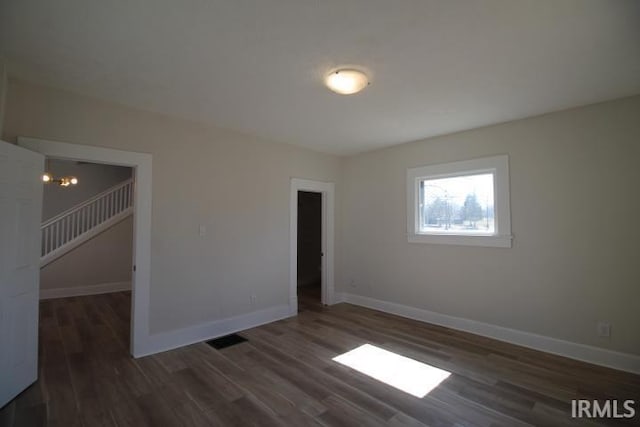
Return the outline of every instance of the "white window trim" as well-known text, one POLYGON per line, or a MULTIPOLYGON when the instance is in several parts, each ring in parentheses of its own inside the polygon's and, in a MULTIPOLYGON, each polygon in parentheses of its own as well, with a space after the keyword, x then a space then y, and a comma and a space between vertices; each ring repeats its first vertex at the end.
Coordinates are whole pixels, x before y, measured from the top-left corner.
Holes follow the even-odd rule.
POLYGON ((417 243, 443 244, 510 248, 512 246, 508 155, 495 156, 443 164, 431 165, 407 169, 407 234, 409 243, 417 243), (434 179, 486 173, 494 173, 494 199, 495 221, 495 233, 490 235, 480 233, 471 235, 466 234, 418 233, 418 183, 420 179, 434 179))

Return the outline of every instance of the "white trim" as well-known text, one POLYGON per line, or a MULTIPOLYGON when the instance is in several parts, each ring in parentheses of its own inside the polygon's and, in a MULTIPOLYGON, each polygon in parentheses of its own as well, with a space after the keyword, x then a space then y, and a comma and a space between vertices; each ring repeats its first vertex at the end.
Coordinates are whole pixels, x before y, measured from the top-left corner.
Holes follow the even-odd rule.
MULTIPOLYGON (((342 292, 335 292, 334 295, 334 302, 335 304, 344 303, 348 303, 347 299, 347 295, 352 295, 342 292)), ((350 304, 357 305, 359 304, 352 303, 350 304)))
POLYGON ((417 308, 358 295, 345 293, 340 293, 336 295, 339 301, 361 306, 416 320, 467 332, 534 349, 598 365, 640 374, 640 356, 631 354, 618 352, 513 329, 463 318, 451 316, 417 308))
POLYGON ((46 289, 40 289, 40 300, 52 299, 79 296, 93 295, 131 290, 131 281, 126 281, 124 282, 116 282, 85 286, 77 287, 56 288, 46 289))
POLYGON ((452 245, 476 246, 489 247, 497 247, 510 248, 512 245, 512 236, 497 236, 493 235, 487 236, 475 235, 471 236, 457 235, 441 235, 431 234, 427 235, 409 234, 408 237, 408 242, 413 243, 447 244, 452 245))
POLYGON ((161 352, 226 335, 248 329, 290 317, 290 312, 289 305, 281 305, 249 313, 205 323, 177 330, 155 334, 150 336, 145 351, 137 356, 140 357, 161 352))
POLYGON ((322 251, 324 255, 322 261, 322 303, 328 305, 334 304, 334 215, 335 183, 317 181, 295 178, 291 178, 290 201, 290 282, 289 303, 291 316, 297 315, 298 306, 297 301, 297 234, 298 204, 298 191, 318 192, 322 194, 322 251))
POLYGON ((4 127, 4 121, 6 110, 6 97, 8 84, 7 71, 7 67, 4 58, 0 56, 0 137, 2 136, 4 127))
POLYGON ((85 145, 66 143, 33 138, 18 137, 18 145, 43 154, 48 157, 133 167, 135 176, 134 199, 134 223, 133 262, 136 267, 132 275, 132 304, 130 352, 135 358, 148 353, 147 348, 150 334, 149 325, 149 311, 151 276, 150 262, 151 248, 152 190, 152 154, 147 154, 85 145))
POLYGON ((407 242, 418 243, 446 244, 510 248, 512 244, 510 207, 509 172, 509 162, 508 155, 501 155, 488 157, 455 162, 417 167, 407 169, 407 182, 406 186, 407 194, 407 242), (420 179, 436 179, 476 174, 491 173, 494 177, 494 199, 495 233, 491 234, 482 233, 474 234, 418 233, 419 221, 418 208, 418 183, 420 179))
POLYGON ((133 212, 133 208, 128 208, 105 221, 99 224, 53 251, 42 257, 41 256, 40 267, 42 268, 73 250, 84 243, 90 240, 129 217, 133 212))

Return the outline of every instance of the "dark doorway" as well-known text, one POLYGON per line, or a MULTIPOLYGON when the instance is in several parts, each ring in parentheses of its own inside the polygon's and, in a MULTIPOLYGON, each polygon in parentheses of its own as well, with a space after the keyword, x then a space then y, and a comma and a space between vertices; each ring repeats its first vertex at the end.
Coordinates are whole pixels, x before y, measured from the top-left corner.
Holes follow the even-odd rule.
POLYGON ((298 191, 298 226, 297 245, 298 249, 297 264, 297 283, 299 310, 315 306, 321 306, 322 258, 322 193, 298 191))

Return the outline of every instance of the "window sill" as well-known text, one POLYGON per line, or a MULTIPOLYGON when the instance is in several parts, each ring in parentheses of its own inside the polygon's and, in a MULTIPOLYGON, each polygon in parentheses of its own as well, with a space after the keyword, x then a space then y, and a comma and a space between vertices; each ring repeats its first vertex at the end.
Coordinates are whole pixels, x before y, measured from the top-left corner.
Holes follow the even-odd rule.
POLYGON ((408 243, 439 244, 488 247, 492 247, 511 248, 513 236, 509 235, 496 236, 496 235, 487 236, 479 235, 454 235, 432 234, 412 234, 408 236, 408 243))

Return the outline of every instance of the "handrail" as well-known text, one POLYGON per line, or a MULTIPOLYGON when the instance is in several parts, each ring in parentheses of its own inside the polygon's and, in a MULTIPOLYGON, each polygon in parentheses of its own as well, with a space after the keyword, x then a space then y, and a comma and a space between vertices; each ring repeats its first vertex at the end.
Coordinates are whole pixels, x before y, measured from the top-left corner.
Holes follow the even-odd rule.
POLYGON ((84 241, 109 224, 130 213, 133 207, 134 189, 134 179, 128 179, 101 192, 79 204, 57 215, 41 224, 41 242, 42 246, 41 255, 43 261, 67 252, 81 241, 84 241))
POLYGON ((78 210, 90 204, 108 194, 120 188, 128 185, 133 183, 133 178, 130 178, 109 188, 72 207, 64 211, 45 221, 41 225, 41 229, 78 210))

